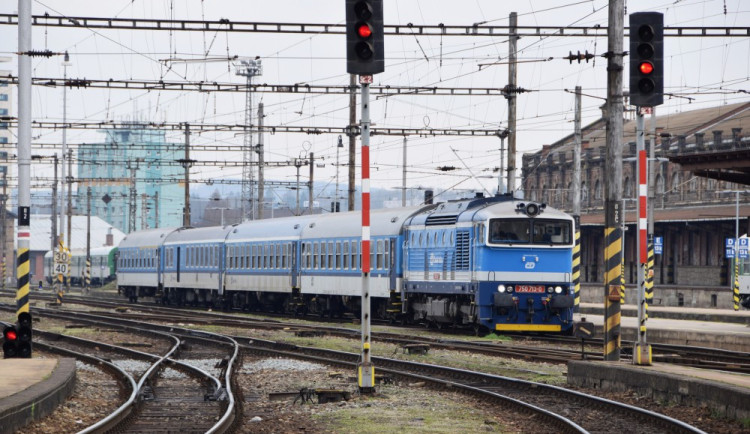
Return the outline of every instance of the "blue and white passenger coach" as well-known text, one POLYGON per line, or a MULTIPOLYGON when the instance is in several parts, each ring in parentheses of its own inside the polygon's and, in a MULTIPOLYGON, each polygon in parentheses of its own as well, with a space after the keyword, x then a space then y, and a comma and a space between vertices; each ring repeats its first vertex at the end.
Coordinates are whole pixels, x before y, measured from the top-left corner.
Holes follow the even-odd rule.
POLYGON ((573 323, 572 251, 574 244, 574 221, 571 216, 537 203, 514 200, 507 195, 473 200, 443 203, 413 216, 406 224, 404 284, 402 298, 413 320, 429 321, 439 324, 469 324, 495 331, 532 331, 557 332, 569 330, 573 323))

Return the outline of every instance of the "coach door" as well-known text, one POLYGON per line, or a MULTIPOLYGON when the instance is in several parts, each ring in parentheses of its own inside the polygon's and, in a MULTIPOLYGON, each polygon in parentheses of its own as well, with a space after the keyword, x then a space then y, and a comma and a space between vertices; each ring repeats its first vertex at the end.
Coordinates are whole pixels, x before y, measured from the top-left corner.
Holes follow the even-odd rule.
POLYGON ((181 247, 177 246, 179 247, 176 247, 176 281, 180 283, 180 277, 181 257, 181 247))
POLYGON ((388 249, 389 249, 389 263, 387 264, 388 268, 389 278, 389 290, 393 291, 397 290, 397 279, 396 252, 396 248, 397 238, 390 238, 388 249))
POLYGON ((297 251, 299 243, 295 243, 291 243, 291 288, 299 288, 299 277, 300 272, 297 251))

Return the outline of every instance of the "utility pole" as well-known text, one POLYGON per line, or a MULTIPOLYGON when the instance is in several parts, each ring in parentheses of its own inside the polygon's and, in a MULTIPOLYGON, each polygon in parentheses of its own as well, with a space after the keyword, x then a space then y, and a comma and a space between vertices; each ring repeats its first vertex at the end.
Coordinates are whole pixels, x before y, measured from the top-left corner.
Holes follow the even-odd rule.
POLYGON ((575 242, 573 256, 573 273, 572 277, 574 288, 574 307, 577 311, 580 303, 580 225, 581 203, 581 149, 582 143, 581 120, 581 86, 575 86, 575 109, 573 171, 574 171, 573 182, 573 215, 575 222, 575 242))
MULTIPOLYGON (((62 140, 61 182, 60 209, 60 237, 59 241, 64 242, 64 228, 68 226, 65 225, 66 206, 65 195, 65 182, 67 181, 66 170, 66 159, 68 158, 67 137, 67 86, 63 85, 63 117, 62 140)), ((67 80, 67 67, 70 66, 69 58, 67 51, 62 64, 64 72, 64 81, 67 80)), ((68 244, 70 241, 68 238, 68 244)))
POLYGON ((71 249, 72 235, 71 236, 72 228, 72 185, 73 181, 72 170, 72 148, 68 152, 68 157, 67 194, 67 241, 68 249, 71 249))
POLYGON ((508 168, 507 189, 511 196, 515 194, 516 149, 517 130, 516 129, 517 95, 516 91, 517 85, 517 12, 511 12, 509 20, 509 56, 508 83, 506 97, 508 101, 508 128, 509 132, 508 141, 508 168))
POLYGON ((264 112, 264 107, 262 102, 260 102, 258 110, 258 122, 259 126, 258 135, 258 170, 259 174, 258 179, 258 219, 263 219, 264 197, 264 166, 265 162, 264 157, 264 138, 263 134, 264 112))
POLYGON ((7 203, 7 167, 6 170, 3 174, 3 191, 1 201, 2 206, 0 209, 0 224, 2 224, 1 234, 2 236, 0 240, 2 244, 2 282, 1 286, 3 290, 5 289, 6 273, 6 264, 7 252, 6 245, 8 237, 7 236, 6 226, 7 213, 6 209, 7 203))
POLYGON ((340 149, 343 148, 343 143, 341 134, 338 137, 336 157, 336 183, 335 196, 334 207, 333 212, 340 212, 339 189, 340 184, 339 179, 339 168, 340 170, 339 157, 340 149))
POLYGON ((19 78, 18 93, 19 97, 18 106, 18 126, 17 130, 18 144, 18 186, 17 272, 16 317, 28 314, 29 310, 30 268, 30 211, 31 197, 30 193, 31 137, 32 100, 31 95, 32 74, 31 63, 32 37, 31 26, 32 19, 31 2, 24 0, 18 0, 18 62, 19 78))
POLYGON ((296 168, 296 189, 295 187, 296 193, 296 216, 302 215, 300 213, 300 169, 302 165, 302 162, 300 158, 296 158, 294 164, 296 168))
POLYGON ((128 233, 134 232, 136 228, 137 188, 136 179, 137 171, 139 167, 140 158, 136 158, 134 162, 127 162, 127 169, 130 170, 130 187, 128 205, 129 203, 128 222, 128 233))
POLYGON ((624 0, 610 0, 608 12, 607 91, 606 159, 605 166, 606 179, 605 186, 605 217, 604 240, 605 285, 604 292, 605 309, 604 322, 604 361, 619 361, 621 349, 621 337, 620 324, 621 310, 620 299, 622 248, 622 236, 621 223, 623 218, 622 201, 622 148, 623 126, 623 52, 624 0))
POLYGON ((309 215, 313 215, 313 206, 314 184, 314 152, 310 152, 310 159, 309 178, 308 193, 309 197, 308 206, 309 215))
POLYGON ((356 120, 356 87, 356 74, 350 74, 350 80, 349 119, 349 135, 348 186, 348 210, 352 212, 355 208, 355 194, 356 190, 355 183, 356 155, 356 141, 355 128, 357 127, 356 120))
POLYGON ((405 136, 403 137, 402 154, 402 195, 401 193, 402 199, 402 207, 406 207, 406 200, 407 178, 407 137, 405 136))
POLYGON ((56 153, 53 157, 54 163, 54 179, 52 187, 51 222, 51 251, 55 251, 58 241, 58 171, 58 157, 56 153))
POLYGON ((147 222, 148 200, 148 196, 146 193, 142 193, 141 196, 141 230, 148 229, 149 226, 147 222))
POLYGON ((189 188, 190 184, 189 171, 194 160, 191 160, 189 152, 190 148, 190 127, 188 123, 185 123, 185 158, 178 161, 185 170, 184 179, 184 197, 183 220, 183 227, 189 227, 191 222, 190 199, 190 190, 189 188))
POLYGON ((87 220, 86 243, 86 266, 85 277, 84 290, 86 294, 90 291, 91 261, 91 255, 90 257, 91 249, 91 207, 92 191, 91 187, 87 187, 87 220))
POLYGON ((159 227, 159 192, 155 190, 154 197, 154 202, 155 218, 154 227, 157 228, 159 227))

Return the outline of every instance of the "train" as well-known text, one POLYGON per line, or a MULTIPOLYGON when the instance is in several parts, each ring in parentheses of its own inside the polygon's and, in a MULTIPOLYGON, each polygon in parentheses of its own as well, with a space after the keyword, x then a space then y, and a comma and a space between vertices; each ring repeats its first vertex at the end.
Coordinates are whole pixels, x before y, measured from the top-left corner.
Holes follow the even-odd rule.
MULTIPOLYGON (((539 202, 525 201, 509 195, 478 197, 412 207, 372 210, 370 218, 370 254, 369 293, 373 318, 438 326, 473 327, 484 332, 571 332, 576 301, 572 279, 572 263, 576 227, 572 216, 539 202)), ((210 306, 215 308, 255 310, 329 316, 359 315, 362 288, 361 215, 359 211, 247 221, 236 225, 195 228, 189 227, 149 229, 128 234, 119 245, 117 283, 119 292, 135 303, 139 297, 152 297, 161 304, 210 306)))
MULTIPOLYGON (((116 259, 118 252, 117 246, 104 246, 90 249, 91 265, 91 285, 96 286, 101 286, 116 279, 116 259)), ((79 286, 83 284, 86 267, 86 249, 72 249, 70 252, 71 259, 70 264, 70 284, 79 286)), ((48 251, 44 257, 44 262, 45 278, 48 284, 52 284, 56 276, 53 270, 53 251, 48 251)))

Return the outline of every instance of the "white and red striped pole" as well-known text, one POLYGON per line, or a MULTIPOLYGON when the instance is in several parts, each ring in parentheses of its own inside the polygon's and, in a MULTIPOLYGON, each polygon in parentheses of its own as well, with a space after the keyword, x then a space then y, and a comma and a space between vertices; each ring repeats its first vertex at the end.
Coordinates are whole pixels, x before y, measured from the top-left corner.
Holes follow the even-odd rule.
POLYGON ((648 263, 648 240, 647 233, 648 229, 647 210, 647 160, 646 152, 643 148, 638 151, 638 177, 639 181, 638 218, 638 240, 639 262, 642 266, 648 263))
POLYGON ((372 75, 360 75, 359 79, 362 92, 361 102, 362 106, 361 121, 361 168, 362 178, 361 182, 362 220, 361 260, 362 282, 361 313, 362 344, 361 359, 358 369, 358 383, 360 391, 367 393, 373 392, 375 383, 374 366, 371 361, 371 338, 370 334, 371 308, 371 303, 369 291, 371 266, 370 261, 370 164, 369 149, 370 129, 369 86, 372 82, 372 75))
POLYGON ((644 116, 642 112, 646 109, 638 106, 636 118, 636 137, 638 182, 637 225, 638 233, 637 238, 638 266, 638 320, 639 324, 636 343, 634 347, 633 363, 640 365, 652 365, 652 360, 651 348, 646 339, 646 308, 645 287, 648 264, 648 219, 647 215, 648 179, 648 161, 645 146, 644 116))

